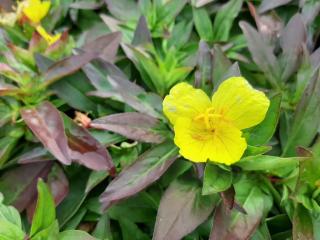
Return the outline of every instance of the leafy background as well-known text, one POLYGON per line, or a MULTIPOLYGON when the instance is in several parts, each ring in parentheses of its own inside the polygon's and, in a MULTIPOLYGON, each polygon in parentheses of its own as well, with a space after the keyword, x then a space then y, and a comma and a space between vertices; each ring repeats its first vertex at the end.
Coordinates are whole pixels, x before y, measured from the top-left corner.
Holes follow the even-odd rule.
MULTIPOLYGON (((10 27, 2 26, 0 32, 0 175, 0 239, 126 239, 169 239, 253 240, 320 239, 319 170, 320 145, 318 138, 320 119, 319 35, 320 25, 320 2, 315 0, 216 1, 212 0, 116 0, 94 1, 52 0, 52 8, 44 23, 45 28, 65 33, 55 48, 46 48, 20 26, 10 27), (204 90, 210 95, 227 77, 243 75, 256 88, 266 92, 272 103, 266 117, 261 124, 244 132, 249 145, 242 160, 231 167, 211 164, 193 164, 180 157, 172 141, 173 133, 161 110, 162 99, 176 82, 186 81, 204 90)), ((2 9, 9 9, 13 1, 5 0, 1 2, 2 9)))

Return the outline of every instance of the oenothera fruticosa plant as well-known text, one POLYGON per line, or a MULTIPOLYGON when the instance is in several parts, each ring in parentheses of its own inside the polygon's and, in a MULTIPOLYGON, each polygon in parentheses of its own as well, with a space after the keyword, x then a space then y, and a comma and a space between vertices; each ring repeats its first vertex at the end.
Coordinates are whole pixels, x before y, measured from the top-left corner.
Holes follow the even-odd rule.
POLYGON ((244 78, 240 77, 233 77, 224 81, 213 95, 212 100, 201 90, 193 88, 191 85, 184 83, 176 84, 170 91, 169 95, 165 97, 163 104, 163 111, 173 125, 175 135, 174 139, 175 143, 180 149, 180 154, 184 157, 194 162, 207 162, 207 160, 218 163, 229 165, 239 161, 247 147, 246 141, 242 134, 241 130, 252 127, 258 124, 265 118, 270 102, 268 98, 260 91, 254 90, 244 78))

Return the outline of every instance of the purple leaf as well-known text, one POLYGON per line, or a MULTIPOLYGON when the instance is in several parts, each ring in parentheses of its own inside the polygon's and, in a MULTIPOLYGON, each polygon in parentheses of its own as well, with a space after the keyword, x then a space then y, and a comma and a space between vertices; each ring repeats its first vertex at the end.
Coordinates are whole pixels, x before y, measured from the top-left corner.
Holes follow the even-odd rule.
POLYGON ((307 35, 306 28, 304 24, 300 14, 295 14, 290 20, 287 25, 283 30, 280 39, 280 44, 283 51, 282 59, 281 60, 284 65, 282 71, 281 80, 285 81, 298 69, 301 59, 303 51, 303 45, 306 44, 307 35))
POLYGON ((197 61, 197 69, 195 73, 195 81, 194 86, 200 88, 198 87, 206 86, 208 83, 212 83, 213 69, 213 56, 211 50, 208 45, 205 41, 201 40, 199 43, 197 61))
POLYGON ((83 70, 91 82, 97 89, 97 91, 91 92, 87 95, 99 96, 97 97, 113 97, 117 99, 115 100, 121 101, 127 104, 139 112, 147 114, 153 117, 159 117, 159 113, 155 112, 154 105, 156 104, 151 104, 147 101, 142 101, 142 98, 146 99, 151 96, 154 99, 160 104, 162 100, 158 95, 152 95, 145 92, 143 88, 132 82, 128 80, 125 74, 120 71, 115 65, 99 59, 100 60, 95 61, 98 67, 96 69, 94 66, 90 65, 83 67, 83 70))
POLYGON ((0 183, 0 192, 2 192, 5 198, 5 203, 14 205, 21 213, 24 209, 32 203, 36 196, 37 189, 36 188, 38 178, 45 178, 48 174, 52 166, 52 162, 44 162, 41 163, 26 164, 13 169, 7 171, 1 176, 0 183))
POLYGON ((270 209, 272 206, 272 198, 262 191, 258 185, 256 184, 255 180, 243 179, 236 184, 235 183, 236 197, 243 205, 245 213, 240 212, 236 211, 230 211, 230 207, 222 204, 217 208, 214 218, 214 222, 210 236, 209 240, 227 240, 231 239, 236 240, 246 240, 250 238, 258 227, 262 219, 270 209))
POLYGON ((239 24, 244 34, 247 41, 248 47, 254 61, 266 75, 271 85, 277 89, 279 86, 280 74, 280 70, 278 62, 273 52, 273 47, 269 45, 263 37, 263 36, 258 33, 251 25, 243 21, 239 24))
POLYGON ((114 165, 112 161, 111 157, 105 147, 100 144, 86 129, 78 125, 66 116, 64 115, 65 130, 68 140, 69 152, 71 159, 91 169, 99 171, 100 170, 106 170, 110 172, 110 175, 113 175, 115 171, 114 165))
POLYGON ((140 155, 138 159, 130 166, 122 171, 108 186, 100 198, 100 202, 102 203, 103 209, 105 209, 111 206, 111 204, 134 195, 142 190, 160 178, 163 174, 175 160, 178 154, 178 150, 172 142, 167 142, 160 144, 140 155))
POLYGON ((50 85, 55 81, 61 78, 71 74, 75 72, 89 62, 95 58, 99 57, 102 53, 103 58, 113 57, 118 48, 121 34, 119 32, 115 32, 101 37, 85 45, 84 48, 85 52, 79 53, 81 54, 71 56, 64 59, 56 63, 49 67, 44 77, 45 79, 46 85, 50 85), (111 52, 111 55, 107 54, 107 52, 111 52))
POLYGON ((153 237, 153 240, 179 240, 191 232, 209 217, 217 202, 217 198, 211 198, 207 196, 201 196, 201 189, 195 182, 186 183, 175 181, 167 189, 162 197, 158 211, 153 237))
POLYGON ((145 17, 143 16, 141 16, 138 22, 136 29, 134 33, 134 36, 132 41, 132 45, 139 46, 137 45, 142 45, 147 43, 151 43, 152 41, 151 34, 148 28, 147 22, 145 17))
POLYGON ((21 110, 21 115, 25 122, 32 131, 36 136, 42 143, 58 160, 64 164, 69 165, 71 164, 71 159, 69 155, 69 151, 67 143, 67 138, 64 131, 64 127, 62 119, 59 112, 52 104, 48 102, 44 102, 36 107, 21 110))
POLYGON ((96 54, 97 57, 99 57, 105 61, 112 62, 114 62, 116 57, 117 52, 121 41, 121 36, 122 36, 120 32, 114 32, 109 34, 98 37, 97 39, 84 45, 82 49, 86 52, 96 54))
POLYGON ((94 120, 90 123, 90 127, 98 129, 102 129, 114 132, 134 140, 151 143, 159 143, 163 141, 163 137, 160 135, 155 133, 152 129, 158 125, 159 121, 155 118, 141 113, 132 112, 123 113, 115 114, 99 118, 94 120))
POLYGON ((17 162, 21 164, 33 163, 37 162, 41 162, 51 160, 55 160, 53 159, 55 158, 48 154, 48 152, 45 148, 41 147, 36 147, 31 150, 25 153, 24 153, 18 157, 17 162))
POLYGON ((292 1, 293 0, 263 0, 260 6, 259 7, 259 13, 262 13, 273 9, 286 4, 292 1))
MULTIPOLYGON (((48 174, 47 181, 46 181, 49 187, 54 200, 56 206, 59 205, 68 194, 69 192, 69 183, 67 178, 64 173, 63 169, 57 164, 56 164, 51 168, 51 172, 48 174)), ((33 201, 28 207, 27 209, 27 213, 29 221, 31 222, 34 215, 34 213, 36 206, 37 201, 33 201)))

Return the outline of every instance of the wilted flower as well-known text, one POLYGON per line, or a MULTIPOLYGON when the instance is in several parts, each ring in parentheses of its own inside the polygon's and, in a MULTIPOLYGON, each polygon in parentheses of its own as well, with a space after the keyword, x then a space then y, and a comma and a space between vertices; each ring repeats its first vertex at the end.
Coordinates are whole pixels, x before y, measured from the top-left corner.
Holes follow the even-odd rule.
POLYGON ((246 140, 242 136, 242 130, 257 125, 264 119, 270 103, 268 99, 263 92, 253 89, 249 83, 242 77, 233 77, 224 81, 213 96, 211 100, 202 90, 193 88, 192 86, 186 83, 180 83, 174 86, 164 100, 163 105, 163 111, 174 127, 175 136, 174 140, 176 145, 180 148, 180 154, 184 157, 194 162, 206 162, 207 160, 224 164, 229 165, 239 161, 247 146, 246 140))

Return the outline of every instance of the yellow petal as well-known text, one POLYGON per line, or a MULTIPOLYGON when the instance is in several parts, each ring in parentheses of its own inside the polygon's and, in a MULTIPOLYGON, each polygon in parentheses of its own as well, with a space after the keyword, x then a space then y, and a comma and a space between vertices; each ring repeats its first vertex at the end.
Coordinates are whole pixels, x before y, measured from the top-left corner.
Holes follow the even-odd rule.
POLYGON ((38 25, 36 28, 37 32, 43 37, 41 38, 44 38, 48 44, 50 46, 60 39, 61 35, 61 33, 57 34, 53 36, 48 33, 47 32, 41 25, 38 25))
POLYGON ((181 156, 189 160, 195 162, 206 162, 207 160, 228 165, 232 164, 240 160, 247 146, 245 139, 241 136, 242 132, 234 126, 222 121, 217 121, 215 132, 209 131, 201 124, 189 118, 178 118, 174 126, 175 136, 175 144, 179 147, 181 156))
POLYGON ((194 118, 194 117, 203 112, 209 107, 211 106, 211 102, 208 96, 202 90, 193 88, 192 86, 186 83, 179 83, 173 87, 170 91, 169 95, 166 96, 163 102, 163 109, 164 113, 173 125, 174 125, 178 117, 194 118))
POLYGON ((245 79, 241 77, 231 77, 223 82, 219 87, 217 91, 212 98, 212 106, 216 113, 223 115, 226 120, 231 122, 234 126, 240 129, 248 128, 256 125, 260 123, 265 117, 265 115, 269 107, 270 102, 263 92, 253 89, 249 83, 245 79))
POLYGON ((23 5, 23 12, 28 18, 28 19, 34 23, 38 23, 47 15, 51 5, 51 2, 49 1, 45 1, 41 2, 40 0, 30 0, 25 2, 27 3, 23 5))

